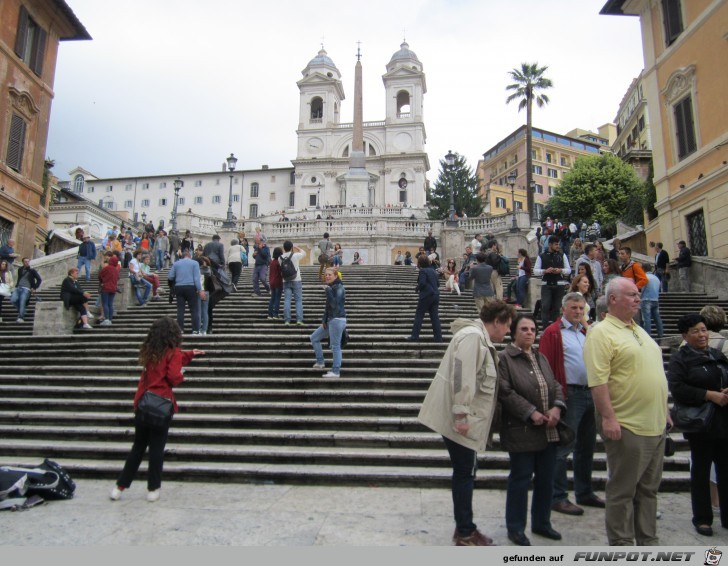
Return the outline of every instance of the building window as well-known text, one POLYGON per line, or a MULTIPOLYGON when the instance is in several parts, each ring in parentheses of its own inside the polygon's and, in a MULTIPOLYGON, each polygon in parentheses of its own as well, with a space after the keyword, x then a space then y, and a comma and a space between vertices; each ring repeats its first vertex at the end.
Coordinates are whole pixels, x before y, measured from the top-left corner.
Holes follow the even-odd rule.
POLYGON ((6 157, 6 162, 9 167, 19 172, 21 171, 24 152, 25 140, 27 125, 25 121, 20 115, 13 113, 10 126, 10 132, 6 157))
POLYGON ((293 207, 295 206, 295 191, 291 191, 289 194, 289 202, 288 206, 292 208, 293 207))
POLYGON ((705 226, 704 213, 701 208, 700 210, 691 214, 686 216, 688 232, 689 248, 693 256, 708 256, 707 240, 705 226))
POLYGON ((249 218, 257 218, 258 216, 258 205, 256 204, 251 204, 249 208, 249 218))
POLYGON ((541 175, 542 173, 542 167, 539 165, 532 165, 532 173, 541 175))
POLYGON ((196 198, 195 196, 194 204, 199 204, 199 205, 203 204, 203 197, 201 196, 197 196, 196 198))
POLYGON ((497 197, 496 200, 496 208, 500 208, 505 209, 506 207, 506 202, 505 198, 499 197, 497 197))
POLYGON ((271 175, 270 177, 270 181, 271 183, 275 183, 276 179, 276 176, 275 175, 271 175))
POLYGON ((311 101, 310 105, 311 111, 310 117, 312 122, 321 122, 323 115, 323 102, 322 98, 318 97, 314 97, 311 101))
POLYGON ((295 185, 295 171, 291 171, 289 180, 289 184, 291 185, 295 185))
POLYGON ((539 194, 543 194, 544 192, 544 190, 543 185, 539 184, 535 184, 534 187, 534 192, 539 194))
POLYGON ((220 179, 218 177, 217 179, 216 177, 215 182, 216 180, 215 185, 218 185, 219 187, 220 183, 220 179))
MULTIPOLYGON (((239 177, 235 176, 237 177, 234 177, 233 183, 235 184, 239 184, 239 177)), ((219 179, 218 180, 219 182, 219 179)))
POLYGON ((88 193, 93 193, 95 192, 95 188, 94 186, 90 186, 89 188, 88 186, 88 193))
POLYGON ((221 203, 221 196, 219 195, 214 195, 212 198, 212 202, 213 204, 217 204, 221 203))
POLYGON ((76 175, 74 179, 73 192, 78 193, 83 193, 85 180, 83 176, 79 174, 77 175, 76 175))
POLYGON ((141 202, 141 206, 145 208, 150 206, 150 200, 148 199, 143 199, 141 202))
POLYGON ((240 202, 240 195, 238 194, 233 194, 232 197, 232 202, 240 202))
POLYGON ((276 194, 275 192, 271 192, 270 194, 269 192, 269 200, 271 201, 275 201, 276 199, 276 194))
POLYGON ((113 192, 113 185, 110 185, 106 187, 106 192, 113 192))
POLYGON ((142 189, 145 190, 149 189, 149 183, 143 183, 142 185, 142 189))
POLYGON ((159 184, 159 188, 166 188, 166 182, 160 182, 159 184))
POLYGON ((555 187, 551 186, 548 187, 548 192, 549 196, 553 196, 555 192, 555 187))
POLYGON ((515 209, 516 210, 523 210, 523 203, 520 201, 516 201, 518 200, 514 201, 515 209))
POLYGON ((183 197, 179 197, 178 200, 178 205, 184 205, 185 203, 185 198, 183 197))
POLYGON ((133 201, 131 200, 126 200, 124 203, 124 208, 128 209, 133 207, 133 201))
POLYGON ((551 163, 553 162, 553 158, 552 154, 547 152, 546 155, 546 159, 547 163, 551 163))
POLYGON ((26 8, 21 4, 15 47, 15 52, 33 71, 36 75, 41 76, 42 72, 45 49, 47 37, 47 33, 30 17, 26 8))
POLYGON ((399 203, 404 204, 408 203, 407 202, 407 190, 400 190, 399 193, 399 203))
POLYGON ((552 168, 548 168, 547 171, 548 177, 554 178, 558 178, 558 172, 557 170, 552 168))
POLYGON ((567 157, 562 156, 560 159, 560 162, 561 166, 568 167, 569 165, 569 161, 567 157))
POLYGON ((316 206, 317 202, 317 195, 314 193, 309 195, 309 206, 316 206))
POLYGON ((676 139, 678 152, 678 158, 681 159, 694 152, 697 148, 692 108, 692 97, 688 96, 674 105, 674 116, 676 132, 676 139))
POLYGON ((202 186, 202 182, 201 180, 197 180, 194 182, 194 186, 196 187, 200 187, 202 186))
POLYGON ((125 187, 125 191, 131 191, 132 189, 132 184, 126 184, 125 187))
POLYGON ((663 19, 665 36, 665 40, 666 46, 671 45, 683 31, 683 25, 681 9, 681 0, 662 0, 663 19))
POLYGON ((253 198, 257 198, 259 193, 259 184, 256 182, 250 184, 250 197, 253 198))
POLYGON ((639 117, 638 122, 638 126, 639 132, 642 132, 644 130, 645 122, 644 115, 643 115, 639 117))
POLYGON ((159 206, 167 206, 167 200, 166 198, 163 198, 159 199, 159 206))
POLYGON ((114 209, 114 202, 112 201, 107 201, 103 203, 103 207, 107 209, 114 209))

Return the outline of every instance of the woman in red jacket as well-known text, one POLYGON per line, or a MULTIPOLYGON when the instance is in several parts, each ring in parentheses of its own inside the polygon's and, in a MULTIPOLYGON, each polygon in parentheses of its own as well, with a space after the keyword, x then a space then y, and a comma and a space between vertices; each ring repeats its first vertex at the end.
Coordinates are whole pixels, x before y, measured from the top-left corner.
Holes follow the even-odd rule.
MULTIPOLYGON (((172 389, 183 381, 184 366, 188 365, 195 356, 204 355, 204 351, 196 349, 183 352, 179 347, 182 342, 182 334, 176 320, 163 316, 153 323, 140 349, 139 364, 145 368, 139 382, 134 401, 135 412, 142 396, 147 390, 165 398, 172 400, 175 414, 178 409, 172 389)), ((137 419, 135 423, 135 435, 134 442, 122 472, 110 494, 110 498, 114 501, 120 499, 123 491, 130 486, 143 458, 145 451, 149 446, 148 485, 147 501, 153 502, 160 498, 161 478, 164 453, 169 427, 152 427, 141 422, 137 419)))
POLYGON ((99 274, 101 297, 104 319, 99 325, 106 326, 111 325, 114 312, 113 305, 118 285, 120 269, 119 259, 116 255, 112 255, 109 259, 108 264, 101 269, 99 274))

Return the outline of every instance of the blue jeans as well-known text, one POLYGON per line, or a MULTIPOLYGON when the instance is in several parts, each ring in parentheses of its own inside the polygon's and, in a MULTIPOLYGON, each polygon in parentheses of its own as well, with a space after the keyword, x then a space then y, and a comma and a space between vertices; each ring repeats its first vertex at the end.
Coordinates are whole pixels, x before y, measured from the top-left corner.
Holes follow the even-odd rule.
POLYGON ((523 306, 525 301, 528 288, 528 283, 529 279, 526 275, 518 277, 516 284, 516 304, 523 306))
POLYGON ((531 505, 531 530, 542 530, 551 528, 550 518, 552 499, 554 471, 556 458, 556 443, 549 443, 546 449, 535 452, 509 452, 510 462, 510 472, 507 485, 506 510, 506 525, 509 532, 524 533, 526 524, 528 505, 528 492, 529 482, 533 476, 533 493, 531 505))
POLYGON ((302 288, 302 281, 283 281, 284 299, 284 318, 286 322, 291 322, 291 300, 292 294, 295 299, 296 317, 297 322, 303 322, 302 288))
POLYGON ((268 316, 275 317, 279 317, 281 296, 284 288, 280 287, 275 288, 271 287, 270 291, 271 295, 269 302, 268 309, 268 316))
POLYGON ((77 268, 79 271, 79 275, 80 275, 82 267, 85 267, 86 275, 86 281, 90 280, 91 266, 91 262, 90 258, 78 256, 77 268))
POLYGON ((163 268, 164 264, 164 257, 165 253, 163 250, 159 249, 155 249, 155 258, 156 264, 155 262, 156 268, 157 270, 161 270, 163 268))
POLYGON ((473 520, 472 500, 475 478, 477 470, 477 452, 444 437, 443 438, 448 450, 453 470, 451 487, 453 504, 454 517, 458 534, 462 537, 470 536, 475 531, 477 527, 473 520))
POLYGON ((264 264, 262 265, 255 265, 252 277, 252 285, 254 294, 261 295, 259 285, 262 284, 264 288, 269 292, 270 288, 267 281, 268 277, 268 266, 264 264))
POLYGON ((110 321, 113 319, 114 311, 114 301, 116 294, 115 292, 110 293, 106 292, 101 292, 101 300, 103 308, 104 314, 105 319, 110 321))
POLYGON ((335 318, 329 320, 326 329, 321 324, 310 336, 310 340, 313 347, 317 363, 324 364, 324 360, 323 349, 321 343, 322 339, 329 337, 333 358, 331 371, 336 374, 340 374, 342 359, 341 341, 343 333, 346 327, 346 318, 335 318))
POLYGON ((146 302, 153 287, 152 283, 144 279, 137 281, 132 276, 131 281, 132 285, 138 304, 142 305, 146 302), (143 286, 144 292, 143 297, 141 290, 143 286))
POLYGON ((442 342, 442 334, 438 311, 439 307, 439 298, 430 297, 426 299, 419 299, 411 333, 411 339, 418 339, 424 318, 425 313, 429 313, 435 342, 442 342))
POLYGON ((10 302, 14 305, 18 312, 18 318, 24 319, 25 317, 26 308, 30 298, 30 288, 24 287, 16 287, 13 292, 10 298, 10 302))
POLYGON ((209 320, 209 293, 208 295, 208 299, 203 301, 198 294, 198 310, 200 314, 200 323, 199 332, 207 332, 209 320))
POLYGON ((588 498, 594 494, 592 487, 593 458, 596 440, 595 410, 591 390, 567 385, 567 396, 568 410, 561 420, 576 432, 576 440, 574 446, 568 448, 559 446, 557 450, 554 477, 553 502, 557 503, 568 499, 567 463, 567 456, 573 451, 573 465, 574 493, 577 501, 588 498))
POLYGON ((658 338, 662 338, 664 335, 663 325, 659 311, 659 302, 654 300, 641 300, 640 310, 642 315, 642 328, 649 334, 651 330, 651 325, 653 317, 655 322, 658 338))

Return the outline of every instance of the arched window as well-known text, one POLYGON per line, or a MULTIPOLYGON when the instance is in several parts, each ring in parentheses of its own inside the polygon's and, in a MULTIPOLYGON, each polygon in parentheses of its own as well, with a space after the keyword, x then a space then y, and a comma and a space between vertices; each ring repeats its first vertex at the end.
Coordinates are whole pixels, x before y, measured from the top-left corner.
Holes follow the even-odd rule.
POLYGON ((314 97, 311 101, 310 105, 311 109, 311 122, 315 121, 319 122, 322 121, 323 115, 323 102, 322 98, 318 97, 314 97))
POLYGON ((84 184, 85 180, 83 176, 79 174, 75 176, 74 181, 74 186, 73 191, 76 193, 83 193, 84 189, 84 184))
POLYGON ((258 205, 256 204, 251 204, 249 210, 249 218, 253 219, 258 217, 258 205))
POLYGON ((251 198, 255 198, 259 196, 259 184, 256 182, 252 182, 250 188, 250 196, 251 198))
POLYGON ((349 157, 349 145, 347 145, 344 149, 342 153, 342 157, 349 157))
POLYGON ((397 97, 397 117, 410 117, 411 108, 410 103, 410 96, 409 92, 403 90, 398 92, 397 97))

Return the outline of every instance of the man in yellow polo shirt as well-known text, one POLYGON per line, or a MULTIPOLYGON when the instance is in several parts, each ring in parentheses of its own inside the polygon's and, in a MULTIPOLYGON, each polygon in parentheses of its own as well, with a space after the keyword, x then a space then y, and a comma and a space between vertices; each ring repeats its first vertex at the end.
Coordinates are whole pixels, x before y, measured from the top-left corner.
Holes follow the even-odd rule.
POLYGON ((618 277, 609 284, 607 290, 608 314, 604 320, 588 332, 584 352, 588 380, 597 413, 597 425, 604 442, 609 472, 606 488, 606 503, 605 520, 609 545, 635 545, 658 545, 656 519, 658 490, 662 474, 666 422, 670 422, 667 406, 667 385, 660 348, 632 318, 640 309, 640 293, 634 281, 618 277))

